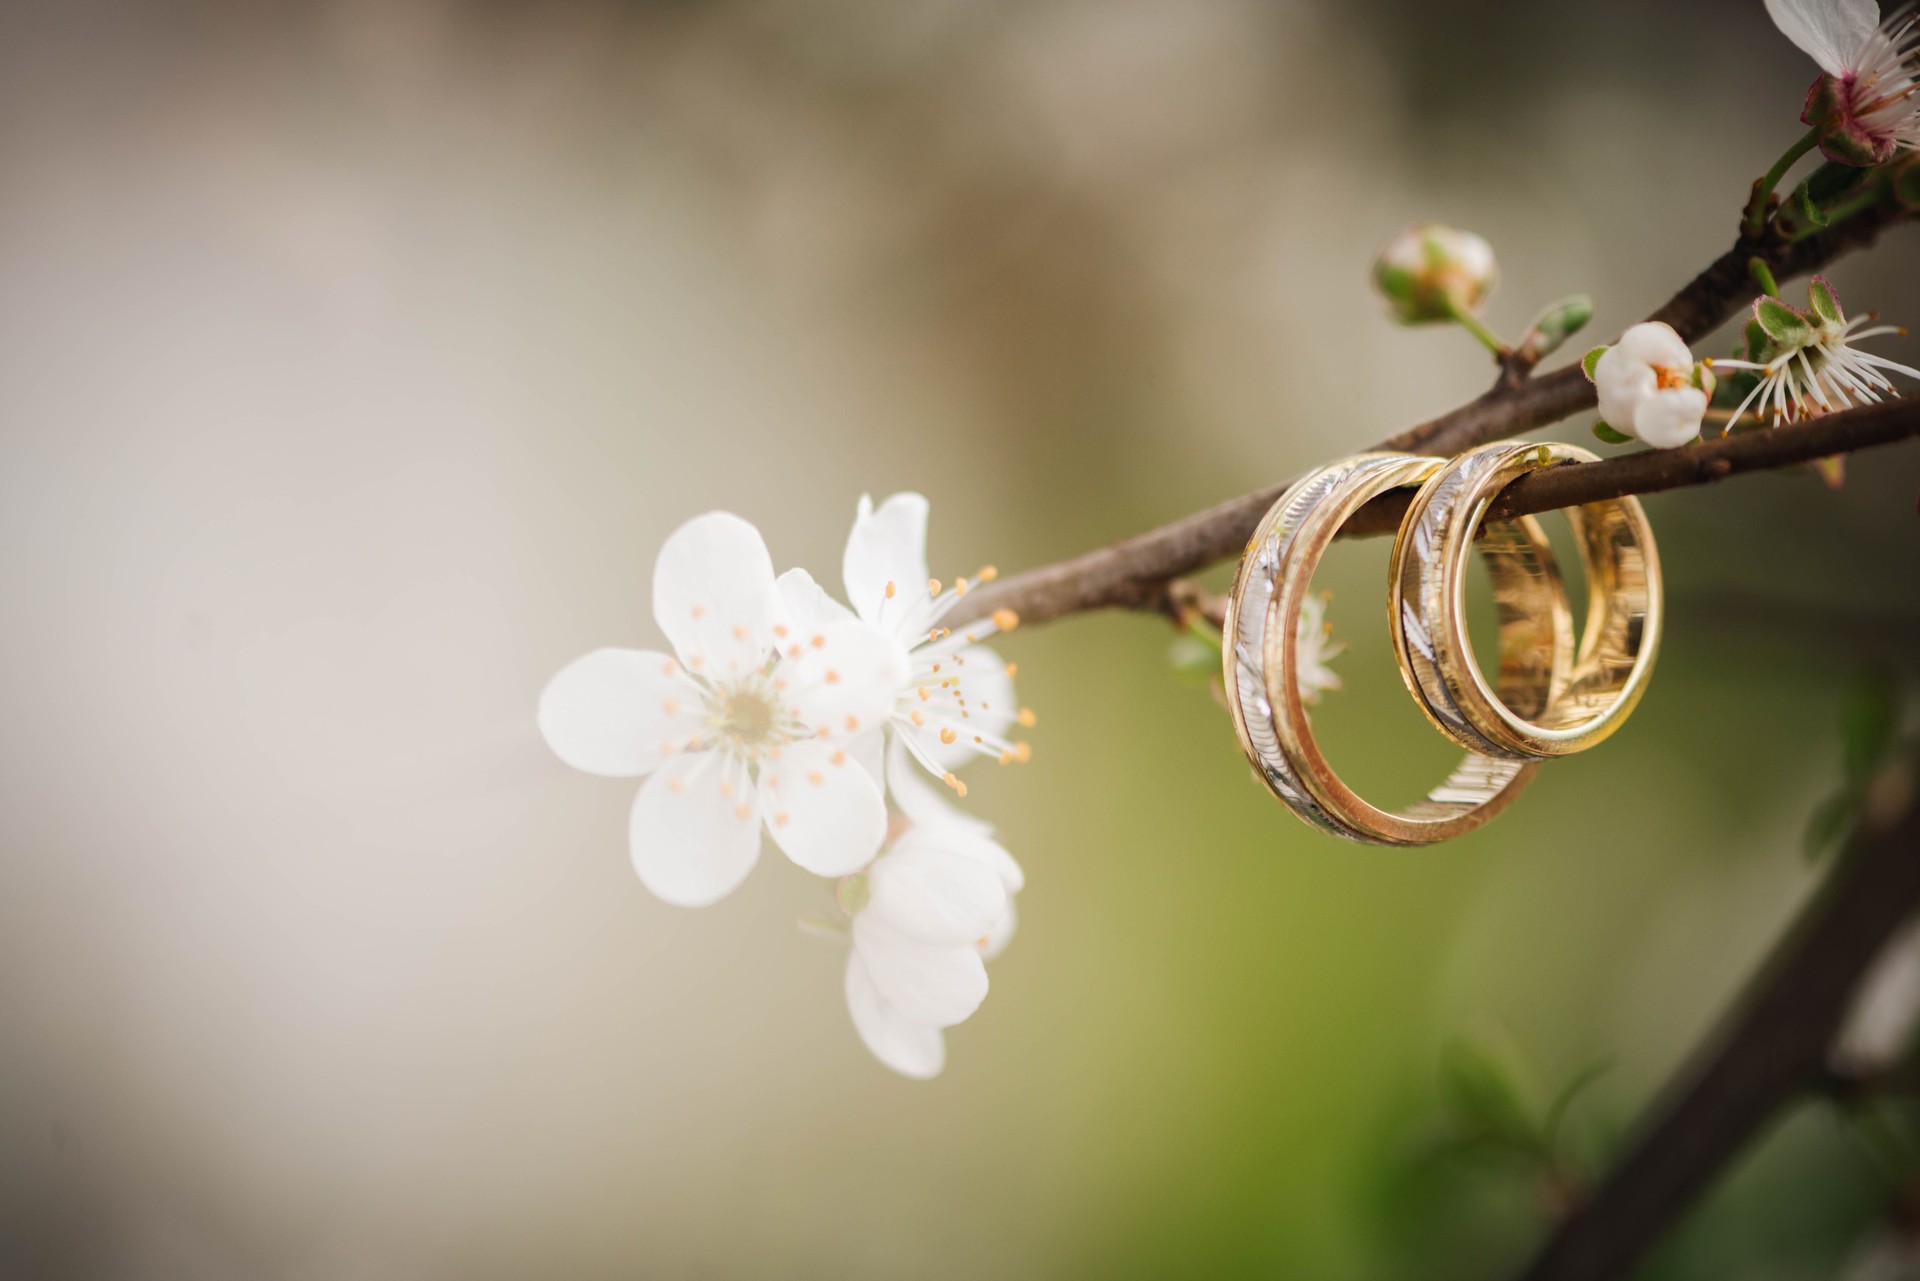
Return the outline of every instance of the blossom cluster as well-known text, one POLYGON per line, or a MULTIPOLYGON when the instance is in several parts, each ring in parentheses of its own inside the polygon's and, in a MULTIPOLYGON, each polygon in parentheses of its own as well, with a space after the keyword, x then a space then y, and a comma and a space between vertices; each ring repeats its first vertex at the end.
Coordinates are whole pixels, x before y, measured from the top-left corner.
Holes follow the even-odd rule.
POLYGON ((752 524, 726 512, 709 513, 686 522, 665 541, 655 565, 652 611, 673 652, 597 649, 561 669, 540 695, 538 722, 547 743, 566 764, 593 774, 642 779, 630 816, 629 847, 638 878, 658 898, 687 907, 713 904, 739 886, 759 859, 763 831, 793 863, 833 879, 850 940, 844 990, 855 1027, 867 1046, 889 1069, 928 1078, 944 1067, 943 1029, 969 1018, 987 993, 984 961, 999 953, 1011 935, 1022 872, 988 826, 949 803, 939 785, 964 798, 968 789, 955 771, 984 756, 1006 763, 1026 760, 1031 748, 1012 734, 1035 720, 1014 698, 1013 667, 980 642, 1018 624, 1005 609, 954 630, 941 622, 975 585, 993 579, 991 567, 946 587, 928 576, 925 549, 928 503, 907 492, 875 506, 863 497, 842 560, 843 604, 800 568, 776 576, 766 544, 752 524))

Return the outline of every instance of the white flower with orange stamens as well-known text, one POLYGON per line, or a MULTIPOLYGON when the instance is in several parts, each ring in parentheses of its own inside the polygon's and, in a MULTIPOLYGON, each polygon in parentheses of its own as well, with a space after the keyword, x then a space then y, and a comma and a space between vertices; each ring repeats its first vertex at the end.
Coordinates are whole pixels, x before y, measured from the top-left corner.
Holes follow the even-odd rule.
POLYGON ((1318 703, 1323 693, 1342 689, 1341 677, 1326 664, 1345 650, 1345 643, 1334 638, 1332 627, 1325 617, 1330 594, 1309 594, 1303 601, 1296 637, 1296 665, 1302 701, 1310 705, 1318 703))
POLYGON ((843 579, 851 611, 832 598, 801 570, 790 571, 780 582, 795 618, 822 623, 855 620, 895 644, 903 679, 895 690, 888 722, 901 749, 887 761, 890 785, 908 756, 964 797, 967 789, 954 772, 973 757, 986 756, 1004 763, 1027 760, 1031 748, 1009 736, 1014 726, 1031 727, 1034 713, 1017 705, 1012 682, 1014 667, 978 641, 1017 626, 1018 616, 1005 609, 954 631, 939 624, 976 583, 991 582, 996 572, 990 567, 946 587, 929 577, 925 549, 929 503, 918 493, 900 493, 876 506, 863 495, 843 558, 843 579))
POLYGON ((898 647, 854 620, 796 623, 775 580, 768 552, 756 528, 736 516, 717 512, 690 519, 666 540, 656 562, 653 589, 654 616, 676 653, 602 648, 561 669, 541 694, 537 723, 551 748, 565 763, 593 774, 644 778, 630 814, 630 846, 634 868, 649 890, 675 905, 698 906, 715 902, 740 884, 757 860, 762 824, 792 861, 817 874, 840 877, 867 865, 886 837, 887 816, 880 782, 860 758, 891 711, 907 669, 898 647))
POLYGON ((1590 352, 1583 366, 1596 387, 1600 417, 1615 431, 1660 448, 1672 448, 1697 438, 1713 387, 1712 376, 1704 362, 1697 362, 1685 341, 1668 325, 1661 322, 1646 322, 1630 327, 1615 345, 1590 352))

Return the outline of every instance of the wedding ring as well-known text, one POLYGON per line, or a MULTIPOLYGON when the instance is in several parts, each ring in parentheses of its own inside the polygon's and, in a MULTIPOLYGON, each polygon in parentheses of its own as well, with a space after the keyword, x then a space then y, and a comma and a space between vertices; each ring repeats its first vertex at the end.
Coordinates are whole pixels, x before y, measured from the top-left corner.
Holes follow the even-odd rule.
POLYGON ((1464 607, 1464 583, 1475 529, 1503 487, 1528 471, 1566 461, 1594 461, 1597 455, 1570 445, 1501 443, 1460 454, 1427 480, 1414 500, 1396 539, 1389 578, 1390 622, 1403 679, 1431 721, 1457 743, 1475 752, 1512 759, 1537 760, 1579 752, 1602 741, 1623 723, 1641 697, 1654 662, 1661 626, 1661 583, 1656 548, 1644 511, 1636 498, 1624 497, 1566 509, 1582 554, 1588 590, 1587 620, 1577 654, 1543 696, 1536 673, 1555 665, 1550 650, 1562 643, 1558 636, 1526 639, 1527 619, 1510 635, 1512 611, 1496 585, 1501 621, 1500 690, 1489 687, 1472 652, 1464 607), (1524 679, 1508 680, 1510 663, 1524 668, 1524 679))
MULTIPOLYGON (((1229 597, 1223 634, 1223 669, 1230 711, 1241 744, 1269 789, 1303 820, 1329 833, 1364 843, 1404 846, 1431 844, 1472 831, 1502 811, 1531 779, 1538 763, 1470 752, 1452 774, 1423 800, 1399 812, 1383 811, 1360 798, 1331 770, 1315 742, 1299 687, 1297 632, 1314 571, 1342 524, 1367 501, 1390 489, 1421 484, 1442 468, 1442 460, 1403 454, 1375 453, 1352 456, 1311 473, 1290 486, 1262 519, 1242 559, 1229 597)), ((1554 638, 1556 610, 1565 613, 1564 587, 1543 536, 1516 522, 1513 535, 1490 540, 1489 568, 1515 610, 1540 615, 1536 628, 1554 638)), ((1543 698, 1563 678, 1572 650, 1570 626, 1563 629, 1558 650, 1550 639, 1544 662, 1530 649, 1527 663, 1515 663, 1509 695, 1524 702, 1543 698)))

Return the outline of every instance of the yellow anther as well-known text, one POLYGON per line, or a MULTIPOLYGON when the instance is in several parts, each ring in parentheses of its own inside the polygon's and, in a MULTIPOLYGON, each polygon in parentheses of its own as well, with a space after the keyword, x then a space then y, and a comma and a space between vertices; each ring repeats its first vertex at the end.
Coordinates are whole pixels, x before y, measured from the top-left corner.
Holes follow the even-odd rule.
POLYGON ((859 731, 860 723, 857 717, 850 715, 846 719, 845 724, 847 731, 850 733, 859 731))
POLYGON ((965 783, 960 780, 952 772, 948 772, 943 776, 943 780, 962 800, 967 796, 968 790, 965 783))
POLYGON ((671 741, 662 741, 659 747, 659 751, 663 757, 671 757, 679 750, 677 744, 671 741))
POLYGON ((785 827, 790 821, 790 815, 783 812, 775 814, 774 823, 776 827, 785 827))
POLYGON ((743 803, 736 806, 733 812, 738 819, 745 820, 751 816, 752 811, 749 805, 743 803))
POLYGON ((681 705, 677 700, 669 698, 663 702, 663 710, 666 716, 670 717, 676 717, 679 713, 681 705))
POLYGON ((995 626, 1002 632, 1012 632, 1019 624, 1019 616, 1011 609, 1002 608, 993 612, 991 619, 995 626))
POLYGON ((955 742, 957 738, 956 732, 950 727, 945 727, 939 732, 939 736, 941 743, 950 745, 955 742))
POLYGON ((1029 743, 1022 741, 1013 745, 1013 756, 1016 761, 1024 763, 1031 758, 1032 751, 1029 743))
POLYGON ((830 726, 822 725, 817 732, 817 737, 824 739, 830 737, 832 731, 830 726))
POLYGON ((956 579, 954 590, 957 596, 965 596, 969 589, 969 582, 963 577, 956 579))
POLYGON ((942 589, 942 585, 939 579, 931 577, 928 581, 928 591, 931 596, 938 596, 942 589))
POLYGON ((1021 726, 1032 729, 1037 723, 1037 716, 1031 708, 1020 708, 1016 719, 1021 726))
POLYGON ((729 782, 722 780, 719 784, 719 793, 723 799, 730 799, 733 794, 733 788, 729 782))
POLYGON ((895 597, 896 591, 896 585, 894 581, 889 580, 885 585, 884 594, 887 599, 891 599, 895 597))
POLYGON ((992 565, 988 565, 981 568, 977 576, 979 583, 992 583, 998 576, 998 569, 992 565))
POLYGON ((1001 752, 997 759, 999 764, 1004 765, 1013 761, 1013 754, 1010 750, 1001 752))
POLYGON ((780 639, 784 639, 789 633, 789 629, 783 624, 776 624, 772 629, 775 636, 780 639))
POLYGON ((692 669, 697 670, 701 669, 704 665, 705 661, 704 656, 696 655, 689 660, 689 665, 692 669))
POLYGON ((824 784, 824 775, 817 771, 809 773, 807 777, 809 782, 816 786, 820 786, 824 784))
POLYGON ((1011 678, 1016 676, 1018 668, 1016 662, 1008 662, 1005 666, 1006 675, 1011 678))
POLYGON ((842 750, 836 750, 830 759, 831 764, 836 766, 843 765, 847 759, 846 753, 842 750))
POLYGON ((916 691, 920 699, 924 702, 930 700, 930 694, 929 689, 925 686, 919 686, 916 691))
POLYGON ((911 713, 911 718, 917 726, 924 726, 926 722, 926 718, 923 712, 918 709, 914 709, 911 713))
POLYGON ((787 657, 794 659, 798 659, 803 652, 802 647, 796 643, 788 647, 787 653, 787 657))
POLYGON ((836 670, 830 669, 825 673, 825 680, 827 684, 835 684, 839 682, 840 678, 836 670))
POLYGON ((697 621, 704 617, 707 611, 706 605, 696 605, 692 607, 692 617, 697 621))
POLYGON ((686 787, 685 780, 679 777, 674 777, 669 780, 669 787, 672 792, 676 794, 684 793, 686 787))
POLYGON ((676 674, 677 670, 677 663, 672 659, 667 659, 662 666, 662 674, 670 677, 676 674))
POLYGON ((738 641, 744 641, 747 639, 749 632, 748 628, 743 625, 736 625, 733 629, 733 636, 738 641))
POLYGON ((826 641, 824 635, 817 634, 811 640, 811 644, 815 649, 824 648, 826 641))

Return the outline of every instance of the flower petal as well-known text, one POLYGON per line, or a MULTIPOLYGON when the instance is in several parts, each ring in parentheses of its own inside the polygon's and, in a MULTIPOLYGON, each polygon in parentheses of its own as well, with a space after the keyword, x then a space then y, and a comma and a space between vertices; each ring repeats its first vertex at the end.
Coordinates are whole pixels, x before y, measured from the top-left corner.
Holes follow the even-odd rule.
POLYGON ((915 744, 944 771, 950 771, 983 755, 977 735, 990 740, 1002 738, 1012 727, 1018 714, 1017 697, 1004 661, 985 645, 972 645, 941 659, 939 672, 920 671, 915 677, 930 696, 915 706, 927 720, 926 725, 898 726, 901 732, 914 734, 915 744), (958 681, 952 686, 941 683, 945 678, 958 681), (953 734, 952 742, 946 741, 943 731, 953 734))
POLYGON ((639 776, 656 768, 702 728, 702 694, 671 657, 658 652, 605 648, 580 657, 557 673, 541 692, 537 718, 540 731, 555 754, 573 768, 605 776, 639 776))
POLYGON ((1001 920, 980 944, 980 950, 983 960, 990 961, 997 959, 1005 950, 1017 928, 1017 911, 1014 902, 1010 900, 1006 911, 1001 920))
POLYGON ((887 584, 894 584, 897 609, 904 609, 908 602, 924 599, 929 576, 925 547, 929 505, 924 496, 906 491, 892 496, 875 509, 869 496, 862 496, 843 557, 843 584, 850 604, 863 620, 880 624, 884 614, 893 615, 888 606, 887 584))
POLYGON ((853 1023, 863 1043, 885 1067, 913 1079, 930 1079, 942 1072, 945 1062, 944 1036, 939 1029, 914 1025, 901 1018, 882 999, 858 953, 850 951, 845 976, 845 993, 853 1023))
POLYGON ((1877 0, 1766 0, 1766 9, 1778 29, 1799 48, 1810 56, 1829 74, 1840 76, 1855 68, 1854 63, 1879 25, 1880 15, 1877 0))
POLYGON ((976 1010, 988 991, 988 980, 982 957, 973 946, 934 946, 903 936, 868 911, 855 916, 852 928, 855 947, 882 999, 904 1020, 920 1026, 947 1027, 963 1021, 976 1010))
POLYGON ((675 530, 662 547, 655 566, 653 601, 655 618, 684 663, 698 674, 717 677, 749 670, 761 664, 774 642, 773 627, 781 608, 768 550, 755 526, 730 513, 712 512, 691 519, 675 530))
POLYGON ((1709 399, 1704 392, 1691 386, 1665 389, 1648 397, 1640 405, 1633 421, 1633 433, 1652 447, 1671 448, 1688 443, 1698 436, 1709 399))
POLYGON ((804 740, 782 747, 778 760, 762 764, 759 782, 760 807, 776 843, 796 864, 820 876, 838 877, 856 872, 871 862, 886 837, 887 813, 880 786, 848 751, 824 741, 804 740))
POLYGON ((804 633, 814 631, 828 624, 855 620, 854 613, 827 593, 805 569, 796 568, 779 575, 777 586, 785 608, 785 623, 792 629, 804 633))
POLYGON ((1631 356, 1623 343, 1606 350, 1596 363, 1593 371, 1600 418, 1622 431, 1630 431, 1639 407, 1658 387, 1657 376, 1650 365, 1631 356))
POLYGON ((829 624, 809 634, 794 632, 777 672, 789 710, 808 730, 823 737, 845 739, 883 725, 907 676, 906 652, 898 641, 863 622, 829 624))
POLYGON ((704 906, 722 899, 742 882, 758 858, 760 824, 743 765, 717 753, 701 752, 675 757, 650 775, 641 787, 630 816, 630 851, 634 867, 645 887, 665 901, 682 906, 704 906))
MULTIPOLYGON (((938 945, 971 944, 986 936, 1005 914, 1008 893, 997 868, 955 849, 951 840, 942 840, 939 829, 914 828, 902 835, 885 855, 875 860, 868 874, 869 898, 865 909, 895 931, 922 942, 938 945)), ((951 837, 966 839, 966 834, 954 829, 951 837)))

